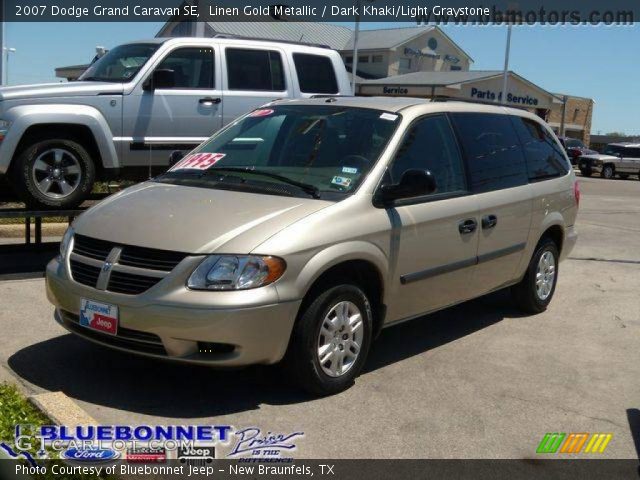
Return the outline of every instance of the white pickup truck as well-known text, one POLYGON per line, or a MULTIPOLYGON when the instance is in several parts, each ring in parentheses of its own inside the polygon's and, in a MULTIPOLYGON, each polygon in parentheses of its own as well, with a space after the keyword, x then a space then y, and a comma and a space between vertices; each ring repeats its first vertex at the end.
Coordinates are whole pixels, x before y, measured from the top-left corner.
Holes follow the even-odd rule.
POLYGON ((23 201, 35 207, 72 207, 81 203, 91 191, 95 180, 114 178, 143 179, 167 167, 170 152, 174 150, 191 150, 234 119, 257 107, 275 99, 309 97, 316 95, 352 95, 348 76, 339 53, 326 47, 263 40, 216 37, 212 38, 158 38, 117 46, 90 66, 77 82, 9 87, 0 89, 0 174, 23 201))

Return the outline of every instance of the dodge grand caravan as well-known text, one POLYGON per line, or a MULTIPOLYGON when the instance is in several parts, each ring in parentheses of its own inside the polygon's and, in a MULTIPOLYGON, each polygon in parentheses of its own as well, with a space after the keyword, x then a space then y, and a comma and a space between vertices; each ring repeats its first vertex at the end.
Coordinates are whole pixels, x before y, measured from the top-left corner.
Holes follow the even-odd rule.
POLYGON ((64 235, 59 256, 47 266, 47 293, 59 324, 77 335, 114 348, 159 358, 220 367, 285 361, 296 380, 309 391, 324 395, 349 387, 365 363, 372 341, 381 329, 509 286, 518 306, 531 314, 547 309, 556 289, 559 261, 566 257, 576 242, 575 222, 580 192, 568 160, 554 133, 535 115, 505 107, 404 98, 331 98, 273 102, 238 119, 156 178, 120 192, 82 214, 64 235))

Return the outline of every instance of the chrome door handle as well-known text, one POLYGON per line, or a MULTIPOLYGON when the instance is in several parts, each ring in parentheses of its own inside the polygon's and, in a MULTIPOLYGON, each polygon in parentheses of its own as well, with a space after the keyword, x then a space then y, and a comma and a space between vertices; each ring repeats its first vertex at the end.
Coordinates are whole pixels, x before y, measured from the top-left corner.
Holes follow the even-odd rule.
POLYGON ((207 106, 216 104, 220 104, 222 100, 218 97, 216 98, 210 97, 199 98, 199 103, 207 106))

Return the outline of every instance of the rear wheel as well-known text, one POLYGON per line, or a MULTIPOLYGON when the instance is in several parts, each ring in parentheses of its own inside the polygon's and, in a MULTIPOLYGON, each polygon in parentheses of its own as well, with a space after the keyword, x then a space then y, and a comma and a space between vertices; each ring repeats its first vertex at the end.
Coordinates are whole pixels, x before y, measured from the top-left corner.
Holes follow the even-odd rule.
POLYGON ((559 254, 557 246, 554 241, 549 238, 543 238, 538 245, 534 254, 531 259, 525 275, 522 280, 511 289, 514 300, 518 308, 528 313, 539 313, 545 311, 554 294, 558 276, 558 266, 559 254))
POLYGON ((602 170, 601 177, 607 179, 613 179, 615 175, 615 171, 612 165, 605 165, 602 170))
POLYGON ((41 208, 68 208, 77 206, 84 201, 92 189, 95 177, 95 167, 85 147, 72 139, 45 139, 41 138, 33 140, 31 144, 21 151, 15 159, 12 168, 12 173, 14 188, 22 200, 30 206, 41 208))
POLYGON ((372 314, 370 304, 366 295, 357 285, 343 284, 328 289, 318 294, 305 309, 295 326, 286 360, 298 384, 311 393, 319 395, 327 395, 337 393, 350 387, 360 372, 366 360, 372 336, 372 314))

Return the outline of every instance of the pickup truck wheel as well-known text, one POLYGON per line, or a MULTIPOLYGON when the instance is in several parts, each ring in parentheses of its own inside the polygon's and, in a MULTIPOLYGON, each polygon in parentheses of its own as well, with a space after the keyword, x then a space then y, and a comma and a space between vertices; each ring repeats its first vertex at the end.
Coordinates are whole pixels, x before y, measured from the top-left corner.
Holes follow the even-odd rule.
POLYGON ((546 310, 554 294, 558 276, 558 264, 559 254, 557 246, 554 241, 549 238, 543 238, 537 247, 534 254, 531 259, 524 277, 520 282, 511 288, 511 293, 517 307, 527 313, 540 313, 546 310))
POLYGON ((607 179, 613 179, 615 175, 615 171, 612 165, 605 165, 602 170, 601 177, 607 179))
POLYGON ((581 170, 580 168, 581 175, 585 177, 591 177, 592 175, 592 170, 589 168, 582 168, 581 170))
POLYGON ((79 205, 84 201, 92 189, 95 177, 95 167, 88 152, 81 144, 69 139, 41 139, 35 141, 21 152, 15 160, 12 170, 14 187, 21 198, 28 206, 40 208, 71 208, 79 205))
POLYGON ((294 328, 286 361, 289 368, 298 384, 310 393, 318 395, 328 395, 338 393, 350 387, 360 372, 366 360, 372 336, 372 314, 370 304, 365 293, 356 285, 344 284, 327 289, 318 294, 304 310, 294 328))

